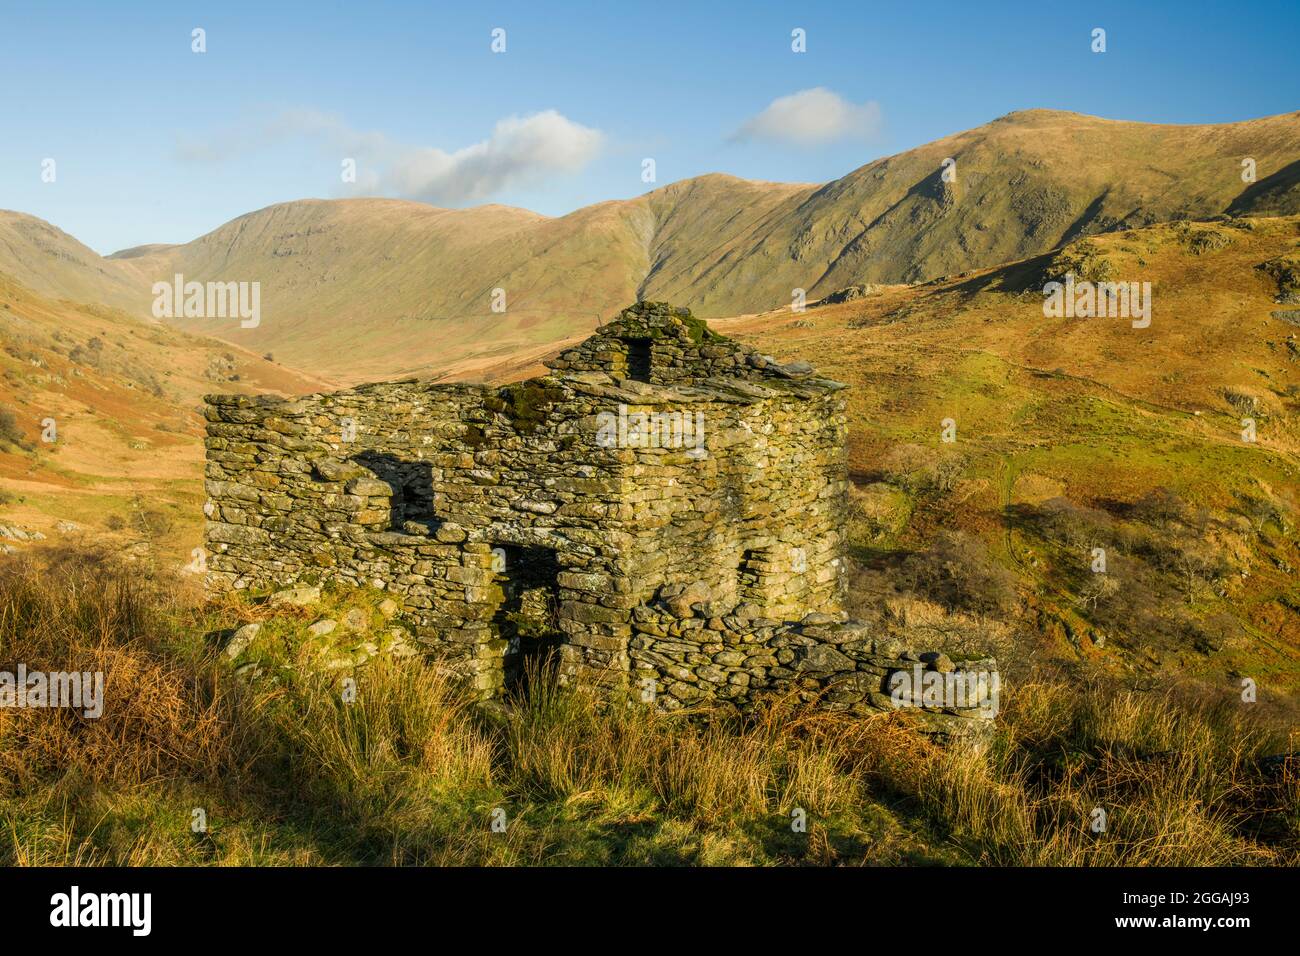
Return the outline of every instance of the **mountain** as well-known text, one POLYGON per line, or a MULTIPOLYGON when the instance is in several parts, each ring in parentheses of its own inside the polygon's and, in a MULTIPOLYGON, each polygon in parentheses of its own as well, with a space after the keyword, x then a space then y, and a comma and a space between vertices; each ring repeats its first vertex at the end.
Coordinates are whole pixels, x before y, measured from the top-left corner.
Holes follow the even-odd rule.
POLYGON ((673 301, 707 317, 759 312, 790 302, 794 288, 804 289, 809 301, 856 283, 911 283, 983 268, 1046 252, 1079 237, 1172 220, 1299 213, 1300 112, 1222 125, 1168 126, 1109 120, 1063 112, 1031 109, 869 164, 823 186, 762 183, 713 174, 675 183, 630 200, 603 202, 555 219, 499 205, 452 211, 397 200, 305 200, 259 209, 182 246, 141 246, 104 259, 41 221, 6 213, 0 220, 0 269, 41 292, 149 311, 152 284, 181 273, 187 281, 260 282, 261 322, 248 330, 230 319, 176 319, 178 323, 335 380, 350 382, 429 372, 470 378, 518 353, 586 332, 637 297, 673 301), (1244 158, 1254 159, 1258 181, 1242 182, 1244 158), (504 290, 505 312, 492 311, 496 289, 504 290), (955 176, 944 177, 945 159, 955 160, 955 176))
POLYGON ((152 243, 121 250, 111 254, 105 258, 119 260, 132 259, 147 255, 163 253, 175 247, 175 244, 157 243, 152 243))
POLYGON ((0 272, 39 294, 78 301, 138 308, 141 297, 141 278, 132 269, 110 259, 103 258, 68 234, 36 217, 7 210, 0 210, 0 272))

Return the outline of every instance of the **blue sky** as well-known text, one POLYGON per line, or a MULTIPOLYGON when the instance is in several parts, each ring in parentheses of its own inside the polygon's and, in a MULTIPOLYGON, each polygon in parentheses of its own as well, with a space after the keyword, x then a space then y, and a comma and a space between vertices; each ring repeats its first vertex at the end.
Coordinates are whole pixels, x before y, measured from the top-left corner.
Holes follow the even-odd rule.
POLYGON ((692 3, 454 4, 381 2, 247 3, 15 3, 0 1, 0 205, 46 219, 103 253, 144 242, 186 242, 243 213, 280 201, 362 194, 400 196, 456 206, 498 201, 555 216, 595 201, 633 196, 681 178, 717 171, 757 179, 822 183, 868 162, 1023 108, 1043 107, 1159 123, 1226 122, 1300 109, 1300 79, 1294 47, 1300 28, 1300 3, 1097 3, 692 3), (351 156, 359 165, 356 185, 341 182, 341 162, 351 156), (1106 53, 1089 50, 1094 27, 1106 29, 1106 53), (791 30, 805 29, 807 53, 791 52, 791 30), (191 30, 205 29, 207 53, 192 53, 191 30), (491 53, 491 30, 505 29, 506 52, 491 53), (655 159, 656 183, 642 182, 642 160, 655 159), (44 159, 55 159, 56 181, 42 182, 44 159))

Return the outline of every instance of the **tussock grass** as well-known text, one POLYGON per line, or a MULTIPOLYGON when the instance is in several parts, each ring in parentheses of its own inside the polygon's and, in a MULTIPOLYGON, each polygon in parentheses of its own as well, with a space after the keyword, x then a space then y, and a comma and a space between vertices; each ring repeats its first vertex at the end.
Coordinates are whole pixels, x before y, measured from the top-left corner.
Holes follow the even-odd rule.
POLYGON ((894 753, 881 775, 941 822, 974 860, 991 865, 1235 865, 1296 863, 1300 818, 1300 794, 1294 768, 1271 771, 1257 758, 1283 743, 1252 724, 1251 716, 1226 704, 1184 700, 1172 693, 1138 693, 1101 685, 1078 687, 1056 681, 1026 685, 1012 695, 993 748, 986 755, 959 746, 942 753, 916 748, 905 737, 882 740, 882 750, 894 743, 894 753))
POLYGON ((197 780, 214 780, 227 768, 219 758, 233 749, 228 734, 240 730, 233 707, 240 690, 213 671, 195 670, 182 658, 171 655, 162 637, 179 608, 176 592, 140 582, 105 556, 65 555, 52 568, 23 563, 6 568, 0 593, 0 669, 13 673, 22 662, 29 670, 104 672, 104 699, 113 703, 99 719, 86 719, 76 710, 0 709, 0 789, 31 785, 54 773, 96 784, 113 781, 140 783, 181 773, 197 780))
POLYGON ((1009 694, 992 747, 939 746, 916 733, 903 713, 859 721, 777 699, 746 718, 717 712, 685 718, 559 688, 542 673, 533 675, 531 695, 498 712, 479 708, 434 667, 419 660, 377 660, 361 671, 327 675, 285 666, 272 679, 244 680, 201 637, 212 621, 260 617, 263 611, 201 604, 174 583, 83 554, 42 567, 16 560, 0 566, 0 667, 105 670, 108 690, 104 717, 90 721, 71 711, 0 709, 0 862, 12 865, 611 864, 1236 864, 1297 862, 1300 792, 1294 767, 1264 768, 1257 758, 1288 743, 1254 724, 1248 707, 1052 680, 1020 685, 1009 694), (1104 833, 1089 828, 1095 807, 1107 813, 1104 833), (206 832, 191 829, 196 809, 207 817, 206 832), (807 832, 790 826, 802 813, 807 832))

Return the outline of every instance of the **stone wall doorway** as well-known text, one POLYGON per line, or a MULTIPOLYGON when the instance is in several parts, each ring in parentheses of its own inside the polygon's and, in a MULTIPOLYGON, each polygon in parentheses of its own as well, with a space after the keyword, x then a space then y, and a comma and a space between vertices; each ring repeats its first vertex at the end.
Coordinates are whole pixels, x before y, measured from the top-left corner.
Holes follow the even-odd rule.
POLYGON ((559 566, 555 550, 536 546, 498 545, 493 549, 495 580, 504 593, 504 599, 492 618, 492 625, 500 638, 508 642, 503 664, 506 692, 527 695, 531 680, 552 678, 558 664, 559 652, 564 636, 558 626, 559 566))

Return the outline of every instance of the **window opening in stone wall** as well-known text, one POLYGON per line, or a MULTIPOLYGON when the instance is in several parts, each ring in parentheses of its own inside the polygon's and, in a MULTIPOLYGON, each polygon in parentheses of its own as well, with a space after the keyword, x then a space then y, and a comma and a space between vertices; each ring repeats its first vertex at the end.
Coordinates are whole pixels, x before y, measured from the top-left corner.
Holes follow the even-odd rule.
POLYGON ((364 451, 353 456, 349 460, 365 467, 379 480, 388 484, 392 491, 388 527, 392 530, 415 534, 433 534, 440 523, 435 511, 432 465, 424 461, 408 461, 393 455, 374 451, 364 451))
POLYGON ((652 343, 650 339, 625 339, 624 342, 627 348, 627 359, 626 374, 629 379, 642 382, 649 383, 651 379, 652 361, 652 343))
POLYGON ((405 527, 409 524, 419 525, 422 530, 432 533, 437 524, 433 503, 433 490, 429 469, 425 468, 408 474, 399 489, 404 529, 413 532, 418 529, 405 527))

